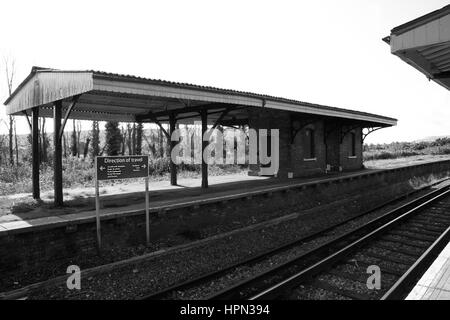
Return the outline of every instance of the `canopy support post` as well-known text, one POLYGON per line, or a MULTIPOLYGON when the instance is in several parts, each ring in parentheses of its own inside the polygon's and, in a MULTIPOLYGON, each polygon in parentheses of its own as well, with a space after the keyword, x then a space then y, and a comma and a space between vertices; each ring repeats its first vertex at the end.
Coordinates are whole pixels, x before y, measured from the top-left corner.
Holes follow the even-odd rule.
POLYGON ((63 191, 62 168, 62 148, 60 134, 61 127, 62 109, 62 101, 61 100, 54 102, 53 110, 54 130, 53 135, 54 133, 54 206, 59 207, 63 205, 63 191))
POLYGON ((205 161, 203 154, 209 142, 204 140, 205 134, 207 131, 207 109, 202 109, 200 113, 201 117, 202 127, 202 161, 201 165, 202 177, 202 182, 201 187, 204 188, 208 188, 208 166, 206 162, 205 161))
POLYGON ((40 189, 39 174, 40 176, 39 167, 39 125, 38 127, 39 107, 33 107, 31 113, 32 119, 31 123, 32 139, 32 190, 34 199, 40 199, 40 189))
POLYGON ((171 138, 173 133, 176 129, 176 120, 175 113, 171 112, 169 115, 169 121, 170 129, 169 127, 170 134, 168 138, 169 139, 170 151, 170 177, 171 185, 176 186, 177 184, 177 168, 173 158, 172 157, 172 151, 173 149, 176 145, 177 141, 173 141, 171 138))

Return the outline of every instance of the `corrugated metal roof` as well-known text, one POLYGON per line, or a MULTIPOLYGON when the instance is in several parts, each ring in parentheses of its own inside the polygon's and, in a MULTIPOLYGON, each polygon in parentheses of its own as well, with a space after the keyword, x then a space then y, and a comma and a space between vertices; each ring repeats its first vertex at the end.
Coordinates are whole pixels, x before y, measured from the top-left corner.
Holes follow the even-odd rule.
POLYGON ((391 120, 398 120, 393 118, 376 115, 370 113, 359 111, 323 105, 311 103, 303 101, 268 95, 229 89, 225 89, 209 86, 205 86, 187 83, 171 82, 173 81, 151 79, 137 76, 104 72, 105 71, 88 70, 94 73, 94 77, 99 76, 106 77, 111 79, 118 78, 121 80, 135 81, 163 85, 174 86, 182 88, 186 88, 210 91, 225 94, 230 94, 241 95, 247 97, 257 98, 287 103, 297 104, 307 106, 331 110, 342 111, 363 115, 371 116, 375 116, 391 120))
POLYGON ((429 22, 440 18, 445 15, 450 14, 450 5, 447 5, 442 8, 434 11, 422 16, 403 24, 396 27, 391 30, 391 34, 398 35, 399 35, 412 29, 425 24, 429 22))
POLYGON ((450 44, 442 44, 442 45, 418 49, 419 54, 425 59, 430 62, 432 66, 435 70, 434 71, 434 75, 441 72, 445 72, 450 70, 450 44))
POLYGON ((403 60, 424 74, 430 80, 432 80, 450 90, 450 4, 440 9, 427 14, 392 29, 390 36, 383 39, 386 42, 390 44, 392 54, 396 55, 403 60))
POLYGON ((29 79, 36 73, 92 73, 93 78, 97 78, 120 81, 134 82, 187 89, 191 89, 231 95, 236 95, 249 98, 256 98, 265 101, 271 101, 291 104, 296 105, 316 108, 324 110, 338 111, 358 115, 375 117, 391 121, 398 121, 396 119, 365 112, 317 104, 274 96, 267 95, 229 89, 225 89, 209 86, 205 86, 187 83, 174 82, 165 80, 147 78, 133 75, 113 73, 95 70, 61 70, 49 68, 33 67, 30 74, 18 87, 5 102, 6 105, 20 90, 29 79))

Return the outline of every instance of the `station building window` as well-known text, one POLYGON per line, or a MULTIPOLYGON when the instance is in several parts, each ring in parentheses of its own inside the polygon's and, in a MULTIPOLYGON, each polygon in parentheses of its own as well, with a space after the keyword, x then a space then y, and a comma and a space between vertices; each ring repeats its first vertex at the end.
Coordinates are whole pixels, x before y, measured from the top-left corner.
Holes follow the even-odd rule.
POLYGON ((356 134, 353 132, 350 133, 351 143, 351 149, 350 156, 352 157, 356 157, 356 134))
POLYGON ((310 159, 314 159, 316 155, 315 152, 315 133, 314 129, 308 128, 305 132, 306 137, 305 150, 305 158, 310 159))

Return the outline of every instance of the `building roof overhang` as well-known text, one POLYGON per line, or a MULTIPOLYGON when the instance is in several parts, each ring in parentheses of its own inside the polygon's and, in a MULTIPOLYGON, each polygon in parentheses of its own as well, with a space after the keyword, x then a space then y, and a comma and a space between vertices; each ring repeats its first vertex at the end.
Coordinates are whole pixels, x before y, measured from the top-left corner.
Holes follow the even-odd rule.
POLYGON ((32 108, 39 107, 39 115, 51 117, 53 105, 56 101, 62 101, 63 109, 68 109, 73 100, 77 99, 76 105, 70 114, 70 118, 86 120, 113 120, 127 122, 154 120, 165 122, 171 113, 176 113, 181 123, 189 123, 200 119, 199 110, 207 108, 210 115, 208 119, 212 124, 219 119, 227 123, 245 121, 248 116, 245 108, 267 108, 288 111, 301 114, 307 114, 359 121, 368 126, 391 126, 397 123, 396 119, 363 112, 326 106, 260 94, 181 83, 90 70, 84 71, 70 71, 45 68, 33 67, 31 73, 18 87, 5 102, 7 114, 14 115, 30 114, 32 108), (223 111, 227 111, 225 116, 223 111))
POLYGON ((391 35, 382 39, 390 45, 392 53, 424 74, 428 79, 436 82, 449 90, 450 90, 450 5, 449 5, 401 25, 391 30, 391 35))

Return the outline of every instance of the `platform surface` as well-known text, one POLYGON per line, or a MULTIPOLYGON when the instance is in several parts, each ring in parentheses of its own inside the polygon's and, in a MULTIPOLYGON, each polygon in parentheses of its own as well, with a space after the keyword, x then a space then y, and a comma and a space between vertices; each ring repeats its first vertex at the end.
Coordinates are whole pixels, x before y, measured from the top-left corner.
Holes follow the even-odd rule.
MULTIPOLYGON (((272 178, 249 176, 245 172, 220 176, 209 176, 209 189, 200 189, 201 178, 190 178, 178 179, 178 186, 171 186, 169 181, 150 181, 150 209, 165 206, 180 206, 188 204, 216 201, 227 198, 231 198, 279 187, 283 188, 294 185, 313 184, 344 178, 355 177, 382 171, 440 161, 449 160, 450 156, 429 159, 425 156, 420 156, 379 163, 372 161, 365 162, 366 169, 350 172, 330 173, 318 177, 281 180, 272 178)), ((35 226, 66 223, 95 217, 95 196, 93 184, 87 186, 64 190, 64 208, 53 208, 53 191, 41 191, 42 204, 37 205, 30 192, 29 193, 0 196, 0 235, 5 234, 9 231, 35 226)), ((128 214, 133 211, 142 210, 144 206, 143 181, 114 183, 107 186, 101 186, 100 193, 105 210, 100 213, 101 217, 123 214, 128 214)))
MULTIPOLYGON (((156 183, 150 183, 150 210, 158 211, 162 208, 186 206, 250 196, 256 193, 265 192, 294 185, 306 185, 354 177, 381 171, 376 169, 365 169, 359 171, 335 173, 313 178, 297 178, 281 181, 275 178, 255 177, 239 174, 210 178, 210 185, 208 189, 204 189, 195 186, 200 184, 201 179, 180 179, 178 186, 170 186, 169 182, 156 183)), ((94 191, 91 187, 82 198, 77 198, 65 201, 65 208, 54 208, 42 206, 26 212, 0 216, 0 234, 16 232, 20 229, 34 230, 41 227, 57 226, 85 221, 95 218, 95 199, 93 195, 94 191)), ((100 197, 104 207, 100 213, 102 218, 111 218, 144 210, 144 194, 141 190, 145 187, 141 181, 137 189, 135 184, 124 185, 118 184, 108 191, 108 193, 100 197)))
POLYGON ((406 300, 450 300, 450 242, 444 249, 425 273, 407 297, 406 300))

